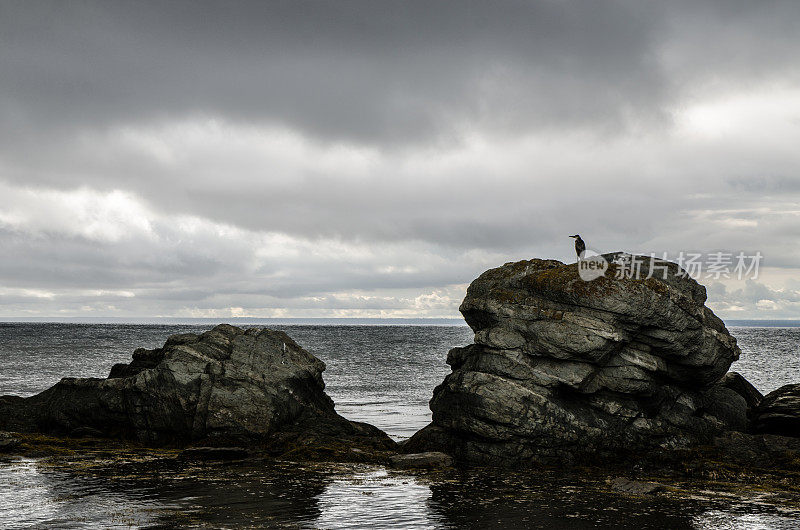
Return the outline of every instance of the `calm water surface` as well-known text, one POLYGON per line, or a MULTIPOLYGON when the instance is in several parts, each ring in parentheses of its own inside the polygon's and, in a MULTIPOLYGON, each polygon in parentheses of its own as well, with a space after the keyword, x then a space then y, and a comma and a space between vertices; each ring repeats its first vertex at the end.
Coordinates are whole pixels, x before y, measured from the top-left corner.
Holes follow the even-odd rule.
MULTIPOLYGON (((267 464, 252 468, 206 467, 193 470, 169 469, 132 478, 115 476, 87 477, 55 469, 35 459, 0 460, 0 528, 193 527, 233 528, 254 527, 362 528, 367 526, 409 528, 491 527, 592 528, 799 528, 798 514, 759 497, 721 502, 713 497, 688 499, 665 496, 636 500, 611 494, 602 485, 561 473, 519 473, 487 470, 451 472, 417 476, 388 470, 379 466, 267 464)), ((344 417, 374 424, 398 439, 406 438, 431 420, 427 403, 433 389, 450 370, 444 361, 449 348, 473 341, 468 327, 382 326, 272 326, 286 331, 298 342, 326 362, 326 388, 344 417)), ((128 362, 135 347, 157 347, 173 333, 203 331, 211 326, 32 324, 0 324, 0 394, 32 395, 54 384, 63 376, 106 376, 113 363, 128 362)), ((800 379, 800 328, 741 328, 731 328, 744 353, 732 369, 740 372, 764 392, 800 379)))

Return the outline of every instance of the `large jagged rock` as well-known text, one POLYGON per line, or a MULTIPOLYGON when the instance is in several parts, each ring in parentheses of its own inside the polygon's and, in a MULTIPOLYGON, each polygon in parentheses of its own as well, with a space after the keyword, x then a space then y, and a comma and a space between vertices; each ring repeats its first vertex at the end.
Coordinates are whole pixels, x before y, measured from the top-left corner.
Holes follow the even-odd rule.
POLYGON ((25 399, 14 396, 0 396, 0 430, 62 434, 93 432, 112 437, 131 439, 151 445, 185 445, 198 442, 213 445, 258 443, 289 448, 300 439, 344 443, 349 439, 388 449, 395 444, 383 432, 372 426, 348 421, 335 413, 333 401, 325 394, 322 376, 325 364, 301 347, 285 333, 266 329, 242 329, 227 325, 220 325, 200 335, 184 334, 170 337, 161 349, 135 351, 131 364, 113 366, 109 378, 66 378, 42 393, 25 399))
MULTIPOLYGON (((461 461, 507 465, 534 462, 571 462, 586 456, 675 448, 710 442, 716 434, 726 430, 745 430, 749 396, 742 396, 734 383, 719 381, 740 353, 735 340, 727 331, 722 321, 705 306, 706 289, 684 274, 676 264, 639 256, 642 278, 626 278, 621 267, 612 263, 604 275, 591 281, 582 280, 576 265, 547 260, 520 261, 487 271, 472 283, 459 310, 475 333, 475 344, 450 350, 447 360, 453 370, 435 390, 430 404, 434 421, 404 444, 404 452, 445 451, 461 461), (655 276, 646 277, 652 263, 655 276)), ((619 259, 621 254, 605 255, 609 263, 619 259)))

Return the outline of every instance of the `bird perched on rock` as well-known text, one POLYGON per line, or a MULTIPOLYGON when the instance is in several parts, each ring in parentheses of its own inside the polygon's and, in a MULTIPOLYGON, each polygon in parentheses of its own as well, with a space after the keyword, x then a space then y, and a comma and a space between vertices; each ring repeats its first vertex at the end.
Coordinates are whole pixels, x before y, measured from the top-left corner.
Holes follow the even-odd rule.
POLYGON ((586 249, 586 246, 580 235, 576 235, 568 236, 575 239, 575 248, 577 255, 579 259, 581 258, 586 249))

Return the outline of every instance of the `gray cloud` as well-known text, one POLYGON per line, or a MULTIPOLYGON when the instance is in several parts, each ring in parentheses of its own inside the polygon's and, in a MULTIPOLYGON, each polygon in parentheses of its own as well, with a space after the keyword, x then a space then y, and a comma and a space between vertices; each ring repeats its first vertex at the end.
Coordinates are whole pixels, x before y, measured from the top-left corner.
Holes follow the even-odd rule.
POLYGON ((454 314, 462 286, 487 266, 536 254, 571 259, 568 235, 580 231, 597 250, 671 251, 699 249, 763 251, 770 267, 795 270, 800 256, 787 242, 798 235, 800 96, 797 92, 800 6, 797 2, 514 2, 28 2, 0 2, 0 192, 0 243, 9 258, 0 261, 0 290, 4 311, 79 311, 98 300, 132 314, 163 314, 197 308, 386 309, 454 314), (445 291, 450 309, 414 307, 416 297, 445 291))
POLYGON ((800 307, 800 292, 792 289, 773 289, 755 280, 747 280, 743 286, 731 289, 719 283, 712 284, 708 289, 709 295, 714 309, 726 312, 730 318, 735 319, 737 314, 741 314, 746 318, 755 314, 761 318, 770 319, 791 319, 795 318, 800 307))
POLYGON ((800 192, 800 181, 797 177, 781 176, 752 175, 747 177, 737 176, 726 179, 727 184, 737 192, 746 192, 761 195, 767 194, 772 195, 780 195, 784 193, 795 193, 800 192))

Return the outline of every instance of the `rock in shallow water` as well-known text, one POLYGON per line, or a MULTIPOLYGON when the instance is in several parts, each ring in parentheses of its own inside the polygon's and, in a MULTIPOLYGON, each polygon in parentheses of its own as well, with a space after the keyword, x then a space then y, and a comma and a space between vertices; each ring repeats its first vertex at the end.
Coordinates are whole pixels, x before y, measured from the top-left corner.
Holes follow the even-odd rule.
POLYGON ((14 436, 10 433, 0 432, 0 454, 12 452, 18 448, 22 442, 19 438, 14 436))
MULTIPOLYGON (((621 268, 612 264, 605 275, 588 282, 580 278, 577 267, 552 260, 520 261, 487 271, 471 284, 460 310, 475 333, 475 344, 451 350, 447 360, 453 371, 435 390, 431 405, 434 421, 405 444, 404 451, 440 450, 467 462, 510 465, 534 462, 571 462, 583 457, 675 448, 709 442, 721 431, 747 428, 747 398, 718 382, 739 355, 739 349, 720 319, 705 306, 705 288, 683 274, 676 264, 639 256, 643 279, 616 277, 621 268), (655 276, 644 278, 652 265, 655 276)), ((611 263, 620 255, 605 255, 611 263)))
POLYGON ((410 469, 427 469, 434 468, 449 467, 453 465, 453 459, 447 454, 440 452, 424 452, 426 453, 403 454, 390 457, 390 463, 392 467, 410 469))
POLYGON ((800 384, 790 384, 782 387, 765 396, 754 413, 753 424, 753 430, 758 433, 762 433, 796 437, 800 437, 800 384))
POLYGON ((665 490, 664 485, 653 482, 645 482, 632 480, 622 477, 618 477, 609 481, 610 486, 616 491, 637 495, 649 495, 665 490))
POLYGON ((161 349, 135 351, 131 364, 114 366, 108 379, 88 378, 66 378, 41 394, 25 399, 14 396, 0 396, 0 428, 28 432, 66 433, 92 430, 105 436, 131 439, 151 445, 184 445, 194 442, 215 445, 269 444, 282 450, 297 444, 353 443, 383 449, 392 448, 395 444, 386 434, 372 426, 347 421, 335 412, 333 402, 324 391, 322 376, 325 365, 284 333, 266 329, 242 329, 227 325, 220 325, 205 333, 176 335, 169 338, 161 349))
POLYGON ((248 458, 248 449, 240 447, 192 447, 184 450, 180 453, 179 458, 183 460, 200 461, 231 460, 238 460, 248 458))

